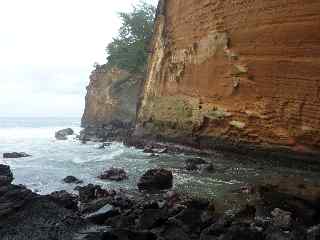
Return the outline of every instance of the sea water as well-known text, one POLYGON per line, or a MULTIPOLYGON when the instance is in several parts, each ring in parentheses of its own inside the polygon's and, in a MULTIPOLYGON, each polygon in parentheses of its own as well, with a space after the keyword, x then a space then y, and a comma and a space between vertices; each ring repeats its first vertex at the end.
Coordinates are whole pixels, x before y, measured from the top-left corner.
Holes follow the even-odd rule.
POLYGON ((137 182, 142 174, 149 169, 161 167, 171 170, 174 175, 174 189, 196 195, 204 195, 215 198, 223 196, 227 192, 231 192, 248 183, 254 183, 275 176, 284 176, 288 175, 299 176, 310 179, 317 178, 318 173, 300 169, 280 166, 273 166, 253 161, 240 161, 240 157, 234 155, 226 156, 218 153, 205 159, 213 163, 216 171, 207 174, 196 170, 192 172, 185 170, 185 160, 193 156, 182 154, 162 154, 156 157, 135 148, 130 148, 119 142, 113 142, 103 149, 99 149, 99 143, 90 142, 84 145, 75 138, 80 130, 80 118, 2 118, 0 120, 0 163, 10 165, 15 178, 14 183, 24 185, 41 194, 47 194, 53 191, 64 190, 72 192, 75 187, 75 184, 67 184, 62 181, 65 176, 72 175, 83 181, 84 185, 89 183, 98 184, 106 188, 119 188, 137 190, 137 182), (121 182, 114 182, 97 179, 97 176, 104 170, 112 167, 118 167, 126 170, 129 178, 121 182), (76 132, 65 141, 56 140, 54 136, 55 132, 61 129, 70 127, 76 132), (3 152, 25 152, 32 155, 31 157, 15 159, 2 159, 3 152))

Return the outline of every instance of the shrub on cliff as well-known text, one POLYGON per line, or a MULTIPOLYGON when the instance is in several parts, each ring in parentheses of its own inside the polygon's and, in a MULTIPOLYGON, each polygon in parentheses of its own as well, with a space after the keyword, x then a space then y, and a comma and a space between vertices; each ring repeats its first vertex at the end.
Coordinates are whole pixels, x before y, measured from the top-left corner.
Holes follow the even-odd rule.
POLYGON ((118 36, 108 45, 106 49, 108 56, 107 58, 109 66, 115 66, 129 71, 130 72, 143 72, 147 63, 148 55, 148 50, 149 44, 151 40, 153 31, 153 26, 154 18, 156 10, 154 6, 146 3, 147 2, 141 2, 133 8, 132 12, 127 13, 123 12, 119 13, 122 23, 121 27, 120 27, 118 36))

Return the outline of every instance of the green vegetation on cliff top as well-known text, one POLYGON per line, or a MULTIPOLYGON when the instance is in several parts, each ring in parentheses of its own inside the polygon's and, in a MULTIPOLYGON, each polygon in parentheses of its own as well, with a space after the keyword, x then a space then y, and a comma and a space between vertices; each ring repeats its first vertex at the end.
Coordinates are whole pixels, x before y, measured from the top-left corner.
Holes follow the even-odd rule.
POLYGON ((152 38, 154 20, 156 9, 154 6, 143 1, 142 1, 135 6, 134 6, 132 11, 128 13, 122 12, 119 13, 119 17, 121 18, 122 24, 119 30, 118 36, 114 38, 112 42, 108 44, 106 51, 108 55, 107 59, 108 63, 108 66, 113 66, 132 72, 136 73, 145 71, 148 58, 148 53, 150 42, 152 38))

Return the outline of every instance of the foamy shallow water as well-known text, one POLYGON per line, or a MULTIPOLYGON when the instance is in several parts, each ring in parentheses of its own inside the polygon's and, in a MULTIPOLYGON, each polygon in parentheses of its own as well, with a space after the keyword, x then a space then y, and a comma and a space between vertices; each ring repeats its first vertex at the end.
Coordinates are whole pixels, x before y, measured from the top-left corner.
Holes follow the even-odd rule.
POLYGON ((75 186, 71 184, 65 184, 60 180, 69 175, 73 175, 84 181, 84 184, 91 183, 100 184, 106 187, 115 188, 124 188, 131 189, 136 188, 136 184, 139 177, 149 168, 157 167, 155 160, 141 150, 126 147, 121 143, 114 142, 109 146, 104 149, 98 149, 99 143, 94 143, 82 144, 77 140, 75 135, 69 137, 68 141, 59 141, 54 138, 54 133, 58 130, 68 127, 73 128, 77 134, 81 130, 79 121, 72 119, 41 119, 27 119, 24 121, 20 119, 0 119, 0 163, 10 165, 15 177, 14 183, 19 184, 23 184, 32 189, 42 194, 46 194, 58 190, 65 189, 69 191, 73 190, 75 186), (129 174, 129 179, 120 183, 103 181, 96 178, 104 170, 111 167, 120 167, 126 169, 129 174), (32 157, 16 159, 3 159, 1 155, 5 152, 15 152, 25 152, 32 155, 32 157))
POLYGON ((121 143, 114 142, 104 149, 98 149, 99 144, 95 143, 81 144, 73 135, 66 141, 59 141, 54 138, 55 131, 68 127, 72 128, 77 132, 81 131, 79 119, 6 119, 0 118, 0 163, 10 165, 15 177, 14 183, 24 185, 42 194, 64 189, 72 192, 75 185, 65 184, 61 180, 68 175, 72 175, 84 181, 84 184, 92 183, 101 185, 107 188, 114 188, 137 189, 136 184, 140 176, 149 168, 162 167, 172 170, 174 175, 174 187, 178 190, 196 195, 204 195, 217 198, 221 197, 227 192, 233 191, 248 182, 254 182, 262 178, 267 178, 276 174, 287 174, 303 176, 310 178, 317 177, 317 173, 310 173, 298 169, 276 168, 267 166, 263 167, 250 164, 244 164, 236 159, 229 160, 218 155, 209 159, 219 170, 211 174, 201 174, 197 172, 189 172, 184 169, 184 160, 189 157, 183 154, 166 154, 156 157, 152 157, 141 150, 126 147, 121 143), (104 170, 110 167, 122 167, 128 172, 129 179, 122 182, 113 182, 98 180, 97 176, 104 170), (17 159, 2 159, 2 153, 15 151, 24 152, 32 155, 32 157, 17 159))

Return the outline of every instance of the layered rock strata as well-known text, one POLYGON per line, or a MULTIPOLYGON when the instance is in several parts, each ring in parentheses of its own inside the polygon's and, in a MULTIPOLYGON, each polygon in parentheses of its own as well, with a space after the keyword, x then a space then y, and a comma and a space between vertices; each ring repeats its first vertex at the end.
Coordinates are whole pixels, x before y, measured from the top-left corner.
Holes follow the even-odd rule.
MULTIPOLYGON (((134 124, 136 119, 136 111, 138 99, 141 88, 142 76, 138 74, 132 74, 120 69, 107 67, 105 64, 100 66, 97 66, 90 76, 90 82, 87 88, 86 103, 84 113, 82 119, 82 126, 87 128, 87 135, 93 136, 97 134, 99 138, 108 138, 111 132, 120 129, 124 129, 129 131, 134 124)), ((117 132, 112 135, 125 135, 127 131, 123 132, 117 132)))
POLYGON ((312 0, 303 1, 289 0, 270 1, 256 0, 161 0, 159 4, 147 77, 144 84, 143 98, 140 104, 136 135, 189 143, 197 147, 245 150, 250 146, 257 150, 261 148, 271 150, 266 152, 291 153, 314 159, 319 155, 320 141, 320 2, 312 0))

